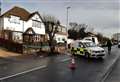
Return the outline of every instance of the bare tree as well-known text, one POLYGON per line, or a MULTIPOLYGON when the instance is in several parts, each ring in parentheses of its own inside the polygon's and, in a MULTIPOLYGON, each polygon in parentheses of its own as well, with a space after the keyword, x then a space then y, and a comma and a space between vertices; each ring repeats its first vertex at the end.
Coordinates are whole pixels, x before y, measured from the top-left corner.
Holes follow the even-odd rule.
POLYGON ((75 22, 71 22, 69 23, 70 27, 70 28, 74 29, 79 25, 75 22))
POLYGON ((68 30, 68 37, 74 39, 82 39, 87 36, 87 33, 85 32, 87 27, 89 26, 85 24, 79 24, 75 22, 71 22, 70 25, 71 29, 68 30))
POLYGON ((43 16, 43 21, 45 25, 45 29, 47 34, 48 34, 49 38, 48 42, 50 47, 50 52, 53 53, 54 53, 55 48, 55 44, 56 42, 54 38, 56 33, 58 32, 58 27, 60 24, 59 20, 57 20, 54 16, 46 15, 47 16, 43 16))

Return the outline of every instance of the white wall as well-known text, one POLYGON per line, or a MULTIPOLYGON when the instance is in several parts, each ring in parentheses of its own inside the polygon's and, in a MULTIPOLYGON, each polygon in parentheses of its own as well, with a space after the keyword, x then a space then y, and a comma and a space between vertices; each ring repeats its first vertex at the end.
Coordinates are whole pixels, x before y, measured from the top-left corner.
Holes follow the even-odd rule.
POLYGON ((45 28, 43 24, 41 24, 41 28, 32 27, 34 28, 32 29, 36 32, 35 33, 39 34, 43 34, 44 36, 45 32, 45 28))
POLYGON ((25 22, 24 27, 24 31, 28 30, 27 29, 27 28, 32 27, 35 32, 35 33, 39 34, 43 34, 44 36, 45 32, 45 28, 44 24, 37 14, 35 14, 29 21, 25 22), (33 20, 36 20, 40 22, 40 27, 33 27, 32 23, 33 25, 33 20))
POLYGON ((32 20, 27 20, 29 21, 24 21, 24 33, 28 28, 32 27, 32 20))
POLYGON ((63 26, 58 26, 58 31, 62 32, 67 33, 67 31, 65 27, 63 26))
POLYGON ((5 29, 16 31, 21 31, 22 32, 23 31, 22 26, 23 28, 23 22, 24 21, 20 20, 19 19, 20 23, 14 23, 10 22, 10 19, 6 17, 4 19, 4 29, 7 30, 5 29))
POLYGON ((2 16, 0 19, 0 30, 2 30, 4 23, 2 16))
POLYGON ((65 39, 66 42, 67 40, 67 36, 65 35, 55 34, 55 38, 58 44, 60 42, 64 43, 63 39, 65 39))
POLYGON ((14 40, 16 42, 22 42, 23 37, 22 39, 22 33, 17 32, 13 32, 12 40, 14 40))
POLYGON ((40 27, 33 27, 33 28, 35 32, 35 33, 39 34, 43 34, 44 36, 45 32, 45 26, 38 14, 36 14, 30 19, 35 20, 36 20, 40 22, 40 27))
MULTIPOLYGON (((35 33, 45 35, 45 27, 40 17, 36 14, 34 16, 27 21, 24 21, 20 20, 20 17, 12 16, 10 18, 6 17, 4 17, 2 21, 1 21, 3 25, 2 25, 4 30, 10 30, 14 31, 25 32, 28 28, 32 27, 35 32, 35 33), (40 27, 33 27, 32 23, 33 25, 33 20, 36 20, 40 22, 40 26, 39 24, 40 27)), ((20 33, 14 32, 12 37, 14 41, 18 41, 21 42, 22 40, 22 33, 20 33)))
MULTIPOLYGON (((19 20, 19 23, 14 23, 10 21, 10 18, 6 17, 5 17, 3 21, 4 21, 4 29, 7 30, 11 30, 16 31, 25 32, 28 28, 32 27, 35 32, 35 33, 39 34, 43 34, 44 36, 45 32, 45 27, 40 18, 36 13, 30 20, 26 21, 19 20), (39 28, 37 27, 33 27, 32 23, 33 25, 33 20, 41 21, 40 22, 40 27, 39 28)), ((14 20, 16 18, 18 21, 19 17, 17 17, 13 16, 14 20)))
POLYGON ((31 19, 33 20, 42 21, 38 14, 35 14, 31 19))

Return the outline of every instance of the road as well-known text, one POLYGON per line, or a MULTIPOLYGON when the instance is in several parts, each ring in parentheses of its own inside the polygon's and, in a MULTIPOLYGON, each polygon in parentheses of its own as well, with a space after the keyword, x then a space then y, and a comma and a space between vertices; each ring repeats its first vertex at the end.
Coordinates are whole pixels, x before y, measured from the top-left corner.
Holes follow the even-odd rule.
POLYGON ((120 82, 120 57, 119 59, 115 65, 113 69, 106 79, 105 82, 120 82))
POLYGON ((75 57, 76 65, 77 66, 75 71, 71 71, 69 68, 70 61, 70 57, 65 55, 59 56, 48 57, 44 59, 40 60, 39 58, 37 59, 31 59, 26 61, 25 59, 23 63, 21 62, 23 61, 19 62, 11 63, 7 65, 5 70, 4 71, 1 67, 0 72, 1 82, 100 82, 104 77, 109 69, 118 57, 119 53, 120 54, 118 49, 115 46, 112 50, 112 51, 111 55, 107 55, 106 59, 105 60, 95 59, 88 59, 84 57, 75 57), (32 71, 29 69, 33 69, 32 71), (14 71, 17 70, 17 72, 14 71))

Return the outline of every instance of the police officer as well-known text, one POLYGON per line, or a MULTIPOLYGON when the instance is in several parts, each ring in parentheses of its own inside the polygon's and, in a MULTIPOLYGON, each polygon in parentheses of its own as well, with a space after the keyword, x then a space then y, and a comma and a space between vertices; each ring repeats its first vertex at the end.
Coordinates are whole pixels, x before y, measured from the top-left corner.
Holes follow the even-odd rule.
POLYGON ((107 43, 108 50, 108 54, 112 53, 111 52, 112 43, 111 40, 108 40, 107 43))

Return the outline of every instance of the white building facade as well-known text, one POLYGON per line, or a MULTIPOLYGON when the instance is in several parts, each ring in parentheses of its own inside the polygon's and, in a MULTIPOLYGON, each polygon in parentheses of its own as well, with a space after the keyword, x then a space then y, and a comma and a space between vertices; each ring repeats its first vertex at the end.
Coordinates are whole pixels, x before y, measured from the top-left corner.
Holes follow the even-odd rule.
POLYGON ((30 13, 24 9, 19 7, 13 7, 13 8, 6 12, 2 15, 0 17, 1 21, 0 24, 1 22, 0 30, 4 32, 2 36, 3 38, 8 39, 15 41, 22 41, 22 35, 27 29, 32 28, 36 34, 44 36, 45 34, 45 26, 42 20, 42 18, 38 12, 30 13))
POLYGON ((58 31, 55 35, 55 39, 57 42, 58 43, 63 43, 67 42, 67 36, 68 36, 66 28, 64 26, 60 25, 58 28, 58 31))
POLYGON ((120 41, 120 33, 117 33, 113 34, 112 38, 115 40, 120 41))

